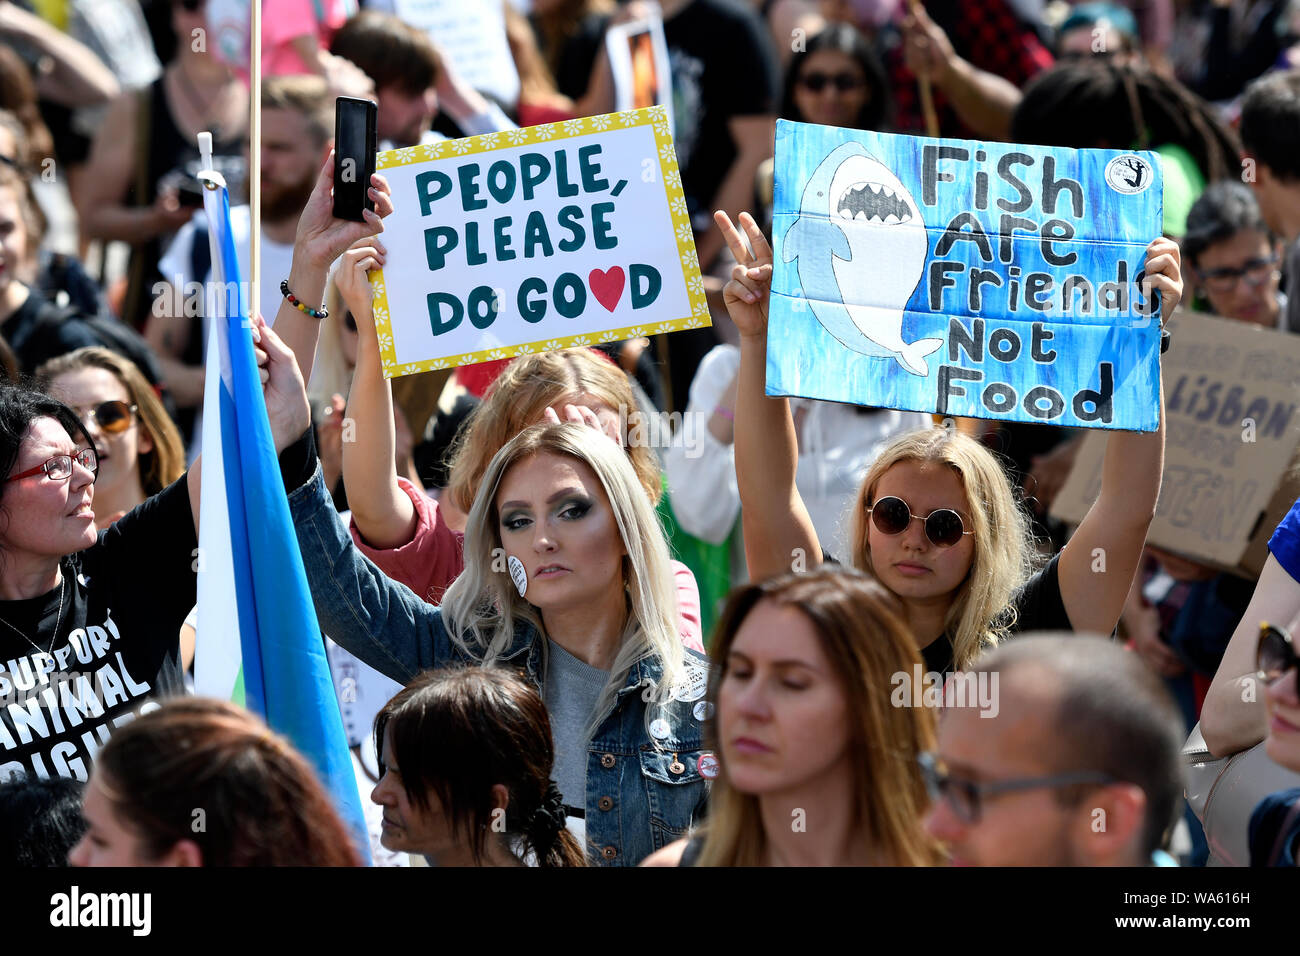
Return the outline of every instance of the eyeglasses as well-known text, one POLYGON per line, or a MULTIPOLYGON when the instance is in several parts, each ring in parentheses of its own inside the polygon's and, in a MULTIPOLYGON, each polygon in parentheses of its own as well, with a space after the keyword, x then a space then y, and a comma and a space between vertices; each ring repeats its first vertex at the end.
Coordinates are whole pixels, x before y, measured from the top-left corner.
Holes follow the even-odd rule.
POLYGON ((98 464, 97 454, 93 448, 86 448, 72 455, 65 454, 52 457, 39 465, 21 473, 8 477, 6 483, 37 475, 43 471, 50 480, 60 481, 70 478, 73 472, 73 461, 92 472, 92 481, 97 478, 98 464))
POLYGON ((949 547, 958 543, 964 535, 973 535, 974 531, 966 531, 961 516, 953 509, 938 509, 923 518, 910 512, 910 506, 900 498, 893 496, 879 498, 867 511, 877 530, 886 535, 898 535, 905 531, 913 519, 923 520, 927 538, 936 546, 949 547))
POLYGON ((99 430, 109 435, 121 434, 130 428, 133 422, 133 417, 139 408, 135 405, 130 405, 122 401, 115 400, 101 403, 87 410, 77 409, 82 421, 87 423, 87 417, 92 417, 99 430))
POLYGON ((1286 631, 1265 622, 1261 622, 1257 654, 1257 666, 1259 677, 1267 683, 1272 683, 1300 664, 1300 660, 1297 656, 1291 635, 1286 631))
POLYGON ((1041 777, 1016 779, 986 783, 978 783, 950 775, 933 752, 922 752, 917 758, 931 802, 936 802, 941 798, 947 801, 957 818, 967 825, 978 824, 981 818, 983 801, 1006 793, 1084 785, 1100 786, 1119 782, 1104 773, 1089 771, 1073 772, 1041 777))
POLYGON ((832 75, 819 72, 809 72, 799 77, 798 83, 812 93, 818 94, 829 84, 833 85, 838 92, 845 93, 862 88, 865 84, 861 78, 847 72, 832 75))
POLYGON ((1239 280, 1244 277, 1249 285, 1256 287, 1264 285, 1272 276, 1278 258, 1274 257, 1256 258, 1245 263, 1240 267, 1225 267, 1200 273, 1206 289, 1218 293, 1229 293, 1235 289, 1239 280))

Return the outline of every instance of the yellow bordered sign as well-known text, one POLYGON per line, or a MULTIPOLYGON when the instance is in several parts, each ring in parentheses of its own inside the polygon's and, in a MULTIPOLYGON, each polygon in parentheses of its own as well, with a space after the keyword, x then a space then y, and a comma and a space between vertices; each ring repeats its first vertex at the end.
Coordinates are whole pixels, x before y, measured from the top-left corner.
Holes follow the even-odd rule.
MULTIPOLYGON (((653 135, 653 156, 638 156, 634 169, 625 161, 600 168, 612 191, 583 198, 619 196, 617 179, 637 184, 637 201, 648 213, 616 222, 621 239, 631 238, 629 245, 654 241, 660 248, 660 264, 671 262, 672 274, 662 274, 662 287, 671 292, 655 302, 676 303, 671 309, 647 307, 640 323, 607 328, 586 328, 578 334, 554 334, 455 354, 412 356, 410 342, 398 343, 402 336, 429 344, 429 335, 406 326, 395 336, 389 278, 380 270, 371 273, 375 318, 385 377, 393 377, 552 350, 709 326, 710 319, 687 207, 668 121, 663 107, 652 107, 380 152, 375 166, 389 178, 397 210, 384 222, 389 272, 400 276, 401 292, 392 296, 414 312, 416 296, 439 290, 438 272, 429 267, 434 253, 418 247, 430 245, 426 230, 459 225, 422 214, 422 208, 431 212, 416 189, 417 175, 439 168, 458 181, 453 172, 466 164, 457 161, 495 153, 520 157, 519 147, 537 147, 554 151, 558 142, 585 139, 591 143, 612 142, 617 131, 644 128, 653 135), (654 219, 661 219, 664 232, 656 236, 654 219), (676 255, 662 253, 671 245, 676 255), (662 216, 656 209, 662 196, 662 216)), ((583 314, 589 327, 603 312, 593 286, 583 314)), ((568 320, 553 314, 545 325, 522 327, 521 332, 558 331, 568 320)), ((577 250, 569 255, 584 269, 592 254, 577 250)), ((505 312, 513 302, 525 303, 525 295, 517 289, 512 299, 507 290, 505 312)), ((432 318, 432 303, 420 316, 432 326, 444 317, 432 318)), ((618 311, 630 311, 632 282, 628 282, 628 309, 619 298, 618 311)), ((532 207, 516 201, 511 208, 520 213, 532 207)), ((487 266, 497 274, 504 270, 495 262, 487 266)), ((467 274, 469 265, 447 270, 467 274)), ((480 195, 490 195, 480 182, 480 195)), ((615 311, 604 306, 613 320, 615 311)))

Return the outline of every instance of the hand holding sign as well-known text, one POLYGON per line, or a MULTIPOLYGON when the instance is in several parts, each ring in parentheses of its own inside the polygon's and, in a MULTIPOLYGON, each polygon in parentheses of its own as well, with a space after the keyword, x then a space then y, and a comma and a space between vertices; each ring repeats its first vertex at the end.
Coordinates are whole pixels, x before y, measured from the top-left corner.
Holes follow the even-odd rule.
POLYGON ((354 318, 359 333, 373 339, 375 334, 372 303, 373 295, 368 275, 370 270, 382 269, 385 263, 387 250, 377 236, 369 236, 359 240, 343 254, 335 274, 335 282, 344 303, 354 318))
POLYGON ((732 272, 732 278, 724 288, 724 302, 730 316, 743 336, 761 336, 766 334, 773 261, 772 251, 756 222, 748 212, 741 213, 739 218, 752 246, 752 251, 735 227, 726 212, 719 210, 714 215, 716 223, 737 262, 732 272))
POLYGON ((1177 243, 1171 239, 1160 237, 1151 242, 1147 249, 1144 278, 1141 285, 1144 295, 1149 298, 1154 290, 1160 292, 1162 312, 1162 323, 1168 319, 1181 301, 1183 289, 1183 282, 1181 274, 1181 251, 1177 243))

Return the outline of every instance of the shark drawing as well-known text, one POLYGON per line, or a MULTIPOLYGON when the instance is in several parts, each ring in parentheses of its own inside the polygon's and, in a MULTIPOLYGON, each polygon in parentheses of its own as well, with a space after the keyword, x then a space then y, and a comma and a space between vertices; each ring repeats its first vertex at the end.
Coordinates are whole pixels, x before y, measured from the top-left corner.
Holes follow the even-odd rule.
POLYGON ((795 263, 803 295, 818 322, 846 347, 868 356, 892 358, 911 373, 924 377, 930 370, 925 358, 945 343, 941 338, 926 338, 908 344, 902 340, 903 312, 923 272, 929 246, 925 225, 913 197, 892 172, 856 143, 846 143, 833 150, 817 167, 803 192, 799 216, 783 238, 782 260, 795 263))

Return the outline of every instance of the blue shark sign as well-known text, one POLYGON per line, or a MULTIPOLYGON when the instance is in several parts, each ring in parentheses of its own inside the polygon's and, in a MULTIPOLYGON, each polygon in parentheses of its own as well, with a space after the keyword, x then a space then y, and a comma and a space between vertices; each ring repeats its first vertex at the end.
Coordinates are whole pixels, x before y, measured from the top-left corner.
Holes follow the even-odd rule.
POLYGON ((1153 432, 1159 417, 1159 300, 1141 291, 1146 245, 1162 233, 1162 182, 1158 156, 1148 152, 1077 150, 891 135, 779 121, 776 134, 773 242, 775 261, 768 331, 767 393, 968 417, 1153 432))

